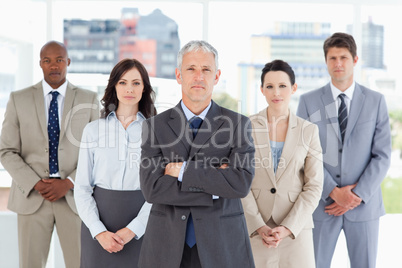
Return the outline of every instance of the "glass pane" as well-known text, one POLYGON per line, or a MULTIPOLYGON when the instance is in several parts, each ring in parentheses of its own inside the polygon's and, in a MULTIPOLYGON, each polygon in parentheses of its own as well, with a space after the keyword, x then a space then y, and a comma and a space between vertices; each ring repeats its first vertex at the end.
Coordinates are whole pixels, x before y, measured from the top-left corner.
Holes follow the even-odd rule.
POLYGON ((157 94, 156 105, 159 112, 176 104, 180 99, 180 92, 175 77, 176 59, 177 53, 182 45, 192 39, 202 39, 203 27, 202 23, 203 15, 203 5, 198 3, 190 3, 131 1, 55 1, 54 6, 53 18, 54 34, 67 45, 72 62, 69 68, 69 79, 79 86, 97 91, 101 99, 110 72, 116 63, 123 58, 135 58, 142 62, 147 69, 150 76, 153 87, 157 94))
POLYGON ((176 55, 183 41, 202 37, 202 23, 187 23, 193 21, 202 22, 202 4, 173 3, 112 1, 105 2, 83 1, 77 2, 59 1, 55 3, 54 21, 58 32, 63 29, 63 38, 68 48, 72 63, 69 72, 74 73, 96 73, 109 74, 114 65, 123 58, 136 58, 146 66, 150 76, 164 78, 174 78, 174 72, 176 65, 176 55), (192 12, 182 12, 187 10, 192 12))
POLYGON ((400 15, 402 11, 402 6, 391 6, 362 6, 361 18, 362 20, 362 52, 360 58, 362 65, 362 79, 368 87, 381 92, 385 95, 389 110, 401 109, 402 91, 397 89, 397 85, 401 84, 402 80, 400 73, 400 64, 402 60, 402 55, 401 50, 397 44, 400 42, 399 34, 400 30, 400 15))
POLYGON ((19 89, 28 86, 32 84, 34 75, 42 73, 37 63, 39 59, 39 52, 40 46, 46 41, 46 5, 44 2, 22 0, 18 1, 0 1, 0 52, 1 56, 0 67, 0 75, 6 75, 8 76, 6 85, 1 82, 2 94, 6 94, 8 100, 8 94, 13 90, 19 89), (37 50, 36 56, 35 58, 32 52, 37 50), (32 66, 35 61, 35 68, 32 66))
MULTIPOLYGON (((46 29, 45 19, 46 17, 45 13, 46 9, 45 3, 20 0, 22 1, 1 1, 0 4, 0 95, 0 122, 3 122, 7 102, 9 98, 10 92, 32 85, 35 69, 40 72, 38 65, 36 63, 34 68, 34 57, 32 52, 34 48, 38 51, 36 44, 44 42, 45 38, 45 31, 38 31, 38 29, 46 29)), ((0 163, 0 187, 9 187, 11 184, 11 178, 0 163)), ((2 203, 0 207, 6 207, 2 203)))
POLYGON ((209 29, 211 43, 216 46, 220 55, 220 65, 222 70, 221 83, 226 91, 230 92, 239 102, 239 112, 249 115, 258 112, 266 106, 265 98, 261 98, 260 85, 260 78, 261 70, 264 64, 275 59, 281 59, 287 61, 294 69, 298 86, 296 97, 292 99, 291 109, 296 109, 299 95, 307 91, 321 86, 329 82, 322 47, 325 38, 334 32, 339 31, 346 31, 347 25, 353 23, 353 6, 349 5, 307 4, 289 4, 274 3, 230 2, 230 12, 227 12, 228 3, 212 2, 210 6, 209 29), (306 16, 306 12, 300 11, 315 10, 306 16), (223 21, 220 14, 226 14, 223 21), (342 20, 339 19, 339 14, 342 14, 342 20), (253 12, 244 12, 251 9, 253 12))
POLYGON ((402 103, 402 92, 399 87, 402 81, 400 74, 400 63, 402 60, 402 54, 398 45, 400 41, 399 35, 401 22, 400 15, 402 11, 402 5, 394 6, 376 5, 378 6, 363 6, 361 11, 362 25, 363 52, 361 56, 363 80, 367 86, 384 94, 389 109, 392 135, 392 144, 393 150, 391 158, 391 165, 386 178, 381 185, 386 212, 390 218, 385 221, 384 225, 390 226, 382 231, 381 236, 388 239, 384 243, 379 245, 379 262, 384 264, 383 267, 392 267, 397 259, 400 260, 398 248, 397 246, 387 247, 387 245, 395 245, 393 238, 397 234, 394 234, 395 227, 400 225, 402 209, 402 110, 401 101, 402 103))
MULTIPOLYGON (((338 31, 353 33, 357 43, 359 60, 355 70, 355 81, 384 94, 391 116, 393 139, 393 150, 390 170, 382 186, 387 215, 381 219, 377 267, 391 267, 396 263, 400 263, 398 248, 392 239, 401 222, 402 204, 402 105, 402 93, 400 89, 401 79, 399 66, 402 61, 402 54, 399 46, 402 5, 392 5, 362 6, 360 11, 358 5, 338 4, 315 4, 234 2, 211 2, 209 13, 209 40, 220 52, 220 66, 222 70, 220 85, 223 91, 228 92, 239 102, 238 111, 247 115, 256 113, 268 105, 260 92, 260 74, 264 64, 277 58, 288 61, 295 70, 298 89, 291 103, 291 109, 296 110, 299 95, 311 89, 319 88, 329 82, 322 46, 325 39, 331 34, 338 31), (220 14, 225 14, 224 20, 220 14)), ((332 263, 332 267, 350 267, 347 256, 346 242, 342 234, 332 263)))

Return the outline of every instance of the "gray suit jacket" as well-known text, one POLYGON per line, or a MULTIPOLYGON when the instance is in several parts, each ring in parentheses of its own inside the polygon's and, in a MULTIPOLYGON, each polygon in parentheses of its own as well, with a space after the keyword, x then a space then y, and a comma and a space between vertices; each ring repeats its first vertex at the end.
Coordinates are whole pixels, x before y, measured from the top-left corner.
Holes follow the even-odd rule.
MULTIPOLYGON (((49 177, 49 160, 47 124, 42 82, 22 90, 12 92, 8 103, 2 128, 0 147, 0 156, 2 164, 12 177, 12 183, 8 205, 9 209, 19 214, 32 214, 40 207, 44 199, 40 194, 32 190, 36 183, 41 179, 49 177)), ((78 88, 68 82, 61 121, 58 158, 59 162, 59 175, 64 179, 70 176, 74 181, 82 131, 87 123, 99 117, 99 104, 96 93, 78 88)), ((72 191, 68 191, 66 198, 67 202, 73 211, 77 213, 72 191)))
POLYGON ((248 194, 254 173, 252 162, 254 155, 254 147, 251 135, 251 124, 247 117, 221 107, 212 101, 212 105, 194 141, 185 116, 179 103, 176 107, 147 120, 143 125, 142 165, 140 171, 141 188, 147 201, 153 204, 143 242, 139 263, 139 267, 179 267, 185 243, 186 224, 188 216, 192 214, 200 260, 203 267, 230 267, 239 268, 254 267, 244 214, 240 199, 248 194), (182 183, 173 177, 164 174, 164 167, 168 162, 187 161, 182 183), (226 170, 217 167, 226 162, 229 166, 226 170), (218 195, 219 199, 212 200, 212 195, 218 195))
POLYGON ((325 207, 334 201, 328 196, 334 188, 357 183, 356 187, 353 191, 363 200, 362 204, 356 208, 345 213, 345 217, 351 221, 366 221, 377 219, 385 213, 380 185, 386 175, 390 165, 391 141, 389 118, 384 96, 356 83, 354 94, 351 103, 343 148, 341 142, 336 104, 333 99, 330 84, 316 90, 306 93, 301 96, 297 113, 301 117, 306 119, 318 125, 321 144, 323 149, 324 171, 324 185, 322 198, 313 216, 315 220, 325 220, 333 217, 324 212, 325 207))

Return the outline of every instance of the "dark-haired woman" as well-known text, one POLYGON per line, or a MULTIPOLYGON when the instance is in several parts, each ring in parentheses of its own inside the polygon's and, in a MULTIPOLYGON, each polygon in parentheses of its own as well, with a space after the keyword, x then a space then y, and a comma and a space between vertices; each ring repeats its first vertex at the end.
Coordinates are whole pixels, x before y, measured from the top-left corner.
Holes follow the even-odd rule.
POLYGON ((312 215, 319 202, 321 195, 323 180, 323 166, 321 149, 317 126, 298 117, 290 111, 289 106, 290 98, 297 88, 294 72, 286 62, 280 60, 276 60, 265 65, 262 71, 261 80, 261 90, 269 106, 250 118, 253 126, 253 137, 256 149, 255 156, 255 174, 249 195, 242 200, 256 268, 286 268, 315 267, 312 233, 313 224, 312 215))
POLYGON ((156 114, 153 101, 154 93, 150 83, 147 71, 141 63, 134 59, 126 59, 121 61, 113 68, 101 102, 104 107, 101 112, 101 119, 90 123, 85 127, 81 142, 74 193, 78 213, 83 222, 81 233, 81 267, 137 267, 138 257, 150 210, 151 204, 146 202, 140 190, 139 174, 141 145, 142 121, 156 114))

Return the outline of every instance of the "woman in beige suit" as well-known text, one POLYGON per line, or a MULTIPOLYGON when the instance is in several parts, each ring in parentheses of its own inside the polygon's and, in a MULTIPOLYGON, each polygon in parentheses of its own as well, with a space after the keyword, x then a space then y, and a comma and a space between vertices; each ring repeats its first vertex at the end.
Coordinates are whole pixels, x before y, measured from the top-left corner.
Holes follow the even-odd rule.
POLYGON ((285 268, 295 267, 300 268, 310 268, 315 267, 312 234, 313 223, 312 214, 318 204, 321 195, 323 180, 323 171, 322 154, 317 126, 298 117, 289 110, 289 102, 297 87, 293 70, 285 61, 277 60, 266 64, 262 71, 261 80, 261 90, 269 106, 250 118, 253 126, 253 136, 256 150, 255 157, 255 174, 250 193, 242 201, 244 208, 255 263, 257 268, 274 268, 278 267, 285 268))

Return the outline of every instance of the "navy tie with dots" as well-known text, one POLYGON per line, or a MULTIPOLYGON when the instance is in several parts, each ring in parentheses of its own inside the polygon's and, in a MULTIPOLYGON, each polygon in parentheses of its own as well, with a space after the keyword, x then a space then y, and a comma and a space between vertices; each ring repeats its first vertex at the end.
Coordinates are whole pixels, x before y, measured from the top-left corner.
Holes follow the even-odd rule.
MULTIPOLYGON (((186 237, 186 243, 191 249, 196 243, 196 241, 194 227, 193 221, 191 213, 190 214, 187 222, 186 237)), ((192 130, 194 139, 197 134, 198 130, 201 125, 203 121, 201 118, 197 117, 192 117, 194 118, 190 119, 190 127, 192 130)))
POLYGON ((59 92, 55 91, 51 91, 52 98, 49 109, 48 127, 49 145, 49 168, 50 174, 54 174, 59 171, 58 164, 58 153, 59 135, 60 131, 58 113, 58 104, 57 99, 59 92))
POLYGON ((348 120, 348 116, 347 109, 344 98, 347 96, 343 93, 338 96, 340 99, 341 103, 339 107, 338 114, 338 119, 340 130, 342 140, 342 144, 344 142, 344 138, 346 130, 348 120))

